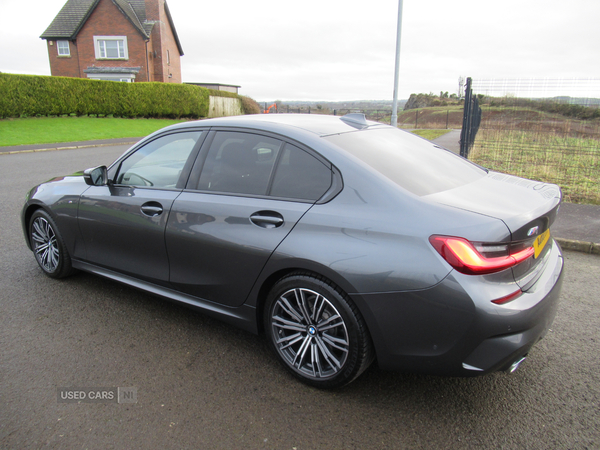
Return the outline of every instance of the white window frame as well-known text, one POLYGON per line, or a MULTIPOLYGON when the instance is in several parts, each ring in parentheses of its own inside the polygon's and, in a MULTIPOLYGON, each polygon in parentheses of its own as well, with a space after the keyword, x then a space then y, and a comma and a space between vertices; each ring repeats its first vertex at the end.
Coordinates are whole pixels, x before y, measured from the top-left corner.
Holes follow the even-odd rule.
POLYGON ((111 81, 124 82, 134 82, 135 74, 87 74, 87 78, 97 80, 111 81))
POLYGON ((69 41, 67 40, 60 40, 56 41, 57 46, 57 50, 58 56, 71 56, 70 53, 70 48, 69 41), (64 44, 66 44, 66 53, 61 53, 61 44, 63 44, 62 49, 63 50, 65 50, 64 44))
POLYGON ((96 59, 101 60, 129 60, 128 53, 127 36, 94 36, 94 46, 96 59), (122 54, 119 48, 119 57, 110 57, 106 56, 106 48, 105 41, 123 41, 123 50, 122 54))

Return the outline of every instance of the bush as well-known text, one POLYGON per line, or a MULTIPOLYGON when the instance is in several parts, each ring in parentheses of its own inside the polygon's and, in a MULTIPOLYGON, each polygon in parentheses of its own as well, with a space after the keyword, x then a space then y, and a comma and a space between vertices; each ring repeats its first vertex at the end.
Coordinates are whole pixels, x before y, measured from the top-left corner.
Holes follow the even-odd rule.
POLYGON ((249 97, 245 96, 240 96, 242 104, 242 107, 244 114, 258 114, 262 111, 259 105, 256 101, 249 97))
POLYGON ((209 90, 198 86, 178 84, 156 83, 125 83, 75 78, 19 75, 0 73, 0 118, 46 115, 111 115, 119 117, 188 118, 199 118, 208 116, 209 90))

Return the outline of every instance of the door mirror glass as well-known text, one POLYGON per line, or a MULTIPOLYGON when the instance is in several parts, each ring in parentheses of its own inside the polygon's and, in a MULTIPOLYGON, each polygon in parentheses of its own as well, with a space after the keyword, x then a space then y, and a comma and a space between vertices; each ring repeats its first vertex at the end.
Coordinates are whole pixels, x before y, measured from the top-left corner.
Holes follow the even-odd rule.
POLYGON ((103 186, 107 184, 107 178, 108 180, 107 171, 107 166, 100 166, 95 168, 91 168, 84 171, 84 179, 86 183, 91 186, 103 186))

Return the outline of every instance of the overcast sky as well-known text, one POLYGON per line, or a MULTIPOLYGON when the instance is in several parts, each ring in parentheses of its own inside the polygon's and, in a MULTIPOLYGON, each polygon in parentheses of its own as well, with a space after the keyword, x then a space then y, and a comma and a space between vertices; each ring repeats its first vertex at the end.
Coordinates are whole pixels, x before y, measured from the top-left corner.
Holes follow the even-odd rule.
MULTIPOLYGON (((207 82, 241 85, 240 93, 260 101, 281 100, 377 100, 392 99, 398 0, 308 0, 298 1, 276 0, 167 0, 185 54, 182 58, 182 81, 207 82)), ((475 79, 510 78, 568 79, 600 78, 600 0, 404 0, 403 14, 399 96, 406 99, 411 93, 447 91, 457 93, 459 76, 469 76, 475 79)), ((50 71, 45 41, 38 39, 67 0, 0 0, 0 13, 3 19, 0 29, 0 72, 49 75, 50 71)))

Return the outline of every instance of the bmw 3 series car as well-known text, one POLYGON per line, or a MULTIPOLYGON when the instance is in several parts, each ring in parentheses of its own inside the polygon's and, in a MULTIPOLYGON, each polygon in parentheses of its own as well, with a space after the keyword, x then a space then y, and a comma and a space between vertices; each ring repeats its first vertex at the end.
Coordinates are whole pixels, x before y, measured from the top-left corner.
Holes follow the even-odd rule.
POLYGON ((490 171, 414 135, 352 113, 343 117, 281 114, 222 118, 172 125, 143 139, 110 165, 51 180, 30 190, 22 212, 22 224, 27 244, 45 275, 58 279, 78 270, 90 272, 193 307, 253 333, 264 333, 283 366, 305 383, 322 388, 339 387, 357 378, 375 359, 381 368, 454 376, 470 376, 515 369, 552 324, 557 308, 563 275, 563 256, 550 231, 563 196, 558 186, 490 171))

